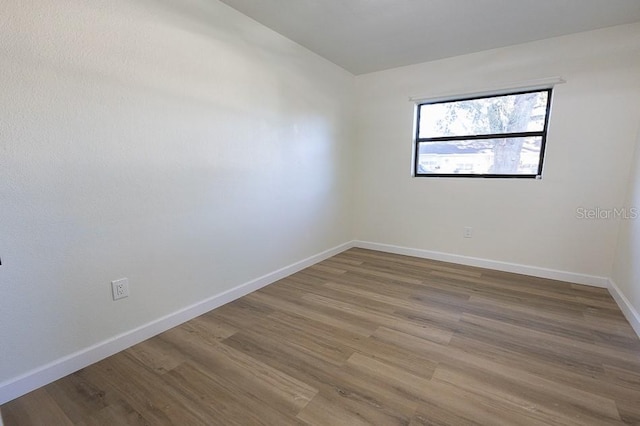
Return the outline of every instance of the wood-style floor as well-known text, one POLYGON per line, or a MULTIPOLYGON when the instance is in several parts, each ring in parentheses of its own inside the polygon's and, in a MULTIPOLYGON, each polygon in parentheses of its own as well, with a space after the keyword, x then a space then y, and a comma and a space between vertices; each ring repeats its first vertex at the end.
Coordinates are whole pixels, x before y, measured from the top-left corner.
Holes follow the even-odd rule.
POLYGON ((361 425, 597 425, 640 424, 640 342, 606 290, 578 285, 358 249, 345 252, 2 406, 5 425, 361 425))

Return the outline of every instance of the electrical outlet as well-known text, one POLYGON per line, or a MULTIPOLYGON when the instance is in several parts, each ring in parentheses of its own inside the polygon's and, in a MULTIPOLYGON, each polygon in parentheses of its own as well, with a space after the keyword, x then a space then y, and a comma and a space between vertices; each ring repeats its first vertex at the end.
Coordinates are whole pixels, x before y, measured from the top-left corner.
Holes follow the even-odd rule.
POLYGON ((472 228, 470 227, 464 227, 463 230, 463 237, 466 238, 472 238, 472 228))
POLYGON ((113 300, 116 300, 128 297, 129 295, 129 285, 128 278, 123 278, 111 282, 112 288, 113 300))

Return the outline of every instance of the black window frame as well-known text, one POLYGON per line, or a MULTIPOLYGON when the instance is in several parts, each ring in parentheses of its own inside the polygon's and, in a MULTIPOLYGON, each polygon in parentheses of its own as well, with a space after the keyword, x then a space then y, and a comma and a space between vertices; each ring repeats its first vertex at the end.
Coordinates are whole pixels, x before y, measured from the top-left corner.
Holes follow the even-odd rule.
POLYGON ((445 100, 427 101, 421 102, 416 104, 416 112, 414 146, 413 159, 413 177, 419 177, 444 178, 452 177, 459 178, 504 178, 527 179, 542 179, 543 167, 549 122, 550 118, 553 87, 546 87, 537 89, 509 91, 475 96, 450 98, 445 100), (541 131, 485 134, 479 135, 445 136, 426 138, 420 138, 420 128, 421 108, 425 105, 430 105, 500 97, 542 92, 547 92, 547 100, 543 130, 541 131), (419 168, 419 152, 421 143, 454 141, 458 140, 491 139, 501 139, 518 138, 521 137, 541 137, 541 146, 537 174, 475 174, 453 173, 420 173, 419 168))

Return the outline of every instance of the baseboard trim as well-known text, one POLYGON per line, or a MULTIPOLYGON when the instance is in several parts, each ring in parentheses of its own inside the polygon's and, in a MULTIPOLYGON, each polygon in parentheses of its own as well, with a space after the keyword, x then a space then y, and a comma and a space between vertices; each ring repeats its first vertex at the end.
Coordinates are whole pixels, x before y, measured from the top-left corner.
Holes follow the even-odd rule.
POLYGON ((608 289, 610 293, 620 308, 624 315, 627 320, 640 339, 640 314, 636 310, 628 299, 622 292, 617 285, 612 279, 608 279, 608 289))
POLYGON ((12 379, 0 383, 0 404, 3 404, 121 351, 223 305, 333 256, 353 247, 353 242, 347 242, 240 285, 136 328, 89 347, 83 349, 12 379))
POLYGON ((441 261, 483 268, 532 276, 603 288, 608 288, 609 282, 608 278, 588 275, 533 266, 512 263, 447 253, 392 245, 365 241, 355 240, 352 246, 361 248, 428 259, 441 261))

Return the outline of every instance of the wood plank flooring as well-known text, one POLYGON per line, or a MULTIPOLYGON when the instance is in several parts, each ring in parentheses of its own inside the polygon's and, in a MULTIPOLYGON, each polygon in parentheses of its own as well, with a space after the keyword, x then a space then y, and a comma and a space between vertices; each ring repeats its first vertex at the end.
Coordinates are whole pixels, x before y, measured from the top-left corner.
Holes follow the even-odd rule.
POLYGON ((640 424, 640 343, 607 290, 360 249, 351 249, 2 406, 5 426, 32 425, 511 425, 605 425, 640 424))

